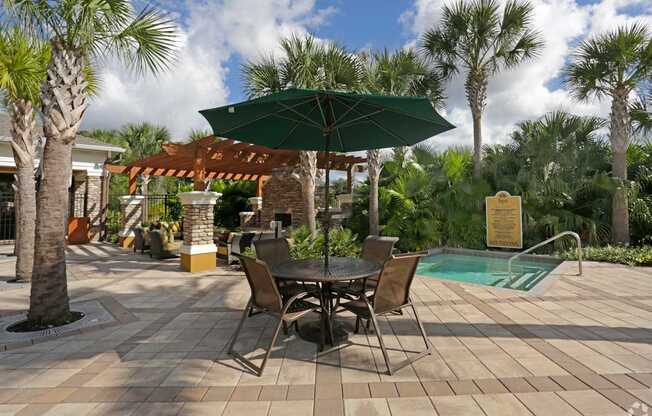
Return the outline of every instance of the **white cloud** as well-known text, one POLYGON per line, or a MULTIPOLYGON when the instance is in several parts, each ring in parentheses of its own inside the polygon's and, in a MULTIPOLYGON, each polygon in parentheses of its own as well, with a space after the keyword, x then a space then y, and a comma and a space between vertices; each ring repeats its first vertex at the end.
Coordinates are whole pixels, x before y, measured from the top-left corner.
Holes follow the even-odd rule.
MULTIPOLYGON (((626 8, 644 4, 645 0, 606 0, 590 6, 581 6, 572 0, 533 0, 534 10, 533 26, 540 31, 545 42, 545 47, 538 58, 531 62, 525 62, 516 69, 499 73, 489 81, 488 102, 483 121, 483 137, 486 143, 506 142, 515 124, 523 120, 539 117, 547 112, 557 109, 564 109, 575 113, 608 116, 609 102, 576 103, 562 86, 549 86, 555 83, 575 44, 589 34, 612 29, 619 23, 628 23, 635 20, 650 20, 650 15, 632 17, 625 14, 626 8)), ((437 137, 432 143, 437 146, 463 145, 472 147, 472 120, 464 92, 464 73, 446 87, 449 98, 446 104, 445 116, 459 128, 437 137)), ((413 8, 403 13, 399 20, 412 32, 415 38, 438 23, 441 15, 442 0, 415 0, 413 8)))
POLYGON ((175 138, 182 138, 191 128, 208 128, 207 124, 197 111, 201 109, 226 104, 230 93, 225 81, 228 71, 228 61, 235 53, 244 59, 252 59, 264 54, 278 51, 278 39, 294 33, 307 33, 308 29, 324 23, 336 10, 331 7, 316 9, 315 0, 225 0, 205 2, 197 0, 187 2, 186 7, 187 14, 178 17, 183 20, 178 63, 169 71, 156 77, 136 78, 121 66, 110 62, 101 72, 103 86, 100 95, 93 100, 84 120, 83 128, 117 128, 125 123, 147 121, 167 126, 175 138))

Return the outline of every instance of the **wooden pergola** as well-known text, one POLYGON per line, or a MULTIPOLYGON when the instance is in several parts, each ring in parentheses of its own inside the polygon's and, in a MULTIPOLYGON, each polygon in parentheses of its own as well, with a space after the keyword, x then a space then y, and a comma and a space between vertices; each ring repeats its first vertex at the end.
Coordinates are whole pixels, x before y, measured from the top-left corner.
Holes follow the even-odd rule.
MULTIPOLYGON (((257 196, 261 196, 263 183, 271 174, 273 169, 297 165, 299 158, 299 150, 277 150, 227 139, 218 139, 211 135, 193 142, 180 144, 173 143, 165 144, 161 153, 132 162, 125 166, 121 165, 107 164, 106 169, 113 174, 129 174, 129 194, 134 195, 137 190, 137 177, 141 175, 150 176, 164 176, 193 179, 194 190, 205 191, 206 179, 244 180, 257 181, 257 196)), ((355 165, 365 163, 366 159, 361 157, 331 153, 331 170, 338 170, 347 172, 347 186, 350 193, 352 185, 352 172, 355 165)), ((318 168, 325 168, 325 153, 318 153, 318 168)))

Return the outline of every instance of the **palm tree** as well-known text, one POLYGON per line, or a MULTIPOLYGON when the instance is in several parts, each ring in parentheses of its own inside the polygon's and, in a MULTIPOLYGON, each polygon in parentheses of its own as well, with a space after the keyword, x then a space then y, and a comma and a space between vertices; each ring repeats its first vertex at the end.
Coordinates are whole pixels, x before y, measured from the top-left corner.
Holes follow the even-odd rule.
POLYGON ((491 76, 504 69, 514 68, 523 62, 536 56, 543 46, 540 35, 531 28, 533 6, 527 1, 512 0, 508 1, 501 13, 498 0, 459 0, 451 6, 445 5, 439 26, 426 32, 422 39, 422 50, 433 62, 438 71, 446 78, 450 78, 459 73, 461 67, 466 71, 465 92, 472 113, 474 138, 474 177, 480 175, 483 142, 481 128, 482 114, 486 105, 488 81, 491 76))
MULTIPOLYGON (((250 98, 262 96, 291 87, 333 90, 356 90, 360 88, 363 72, 363 68, 359 59, 342 47, 333 43, 321 43, 311 36, 302 37, 293 36, 281 40, 281 47, 284 53, 282 58, 267 57, 245 63, 242 69, 245 90, 250 98)), ((312 235, 316 237, 315 206, 314 192, 317 169, 317 151, 300 151, 299 156, 299 163, 297 167, 298 177, 302 187, 308 227, 312 235)))
POLYGON ((41 87, 41 104, 46 142, 43 153, 41 183, 37 201, 36 246, 28 319, 34 323, 56 325, 69 320, 70 312, 66 276, 64 231, 67 212, 67 189, 71 171, 71 149, 88 104, 89 84, 87 69, 103 58, 116 57, 137 73, 149 71, 156 73, 165 70, 174 59, 177 35, 176 24, 154 8, 147 8, 136 14, 129 0, 65 1, 3 0, 12 18, 30 32, 41 37, 50 43, 52 52, 45 79, 41 87))
MULTIPOLYGON (((156 126, 146 122, 136 124, 128 124, 121 129, 118 134, 122 142, 126 143, 127 147, 127 155, 124 157, 125 161, 135 161, 161 152, 163 144, 169 142, 171 138, 169 131, 164 127, 156 126)), ((140 176, 141 180, 141 194, 146 198, 143 207, 143 218, 148 219, 148 206, 147 197, 149 193, 150 176, 144 174, 140 176)), ((159 180, 159 189, 161 184, 159 180)))
MULTIPOLYGON (((366 61, 364 79, 364 87, 366 91, 377 94, 405 96, 425 96, 429 98, 434 107, 440 107, 444 99, 442 84, 438 74, 432 71, 427 65, 412 49, 400 49, 391 53, 387 49, 362 57, 366 61)), ((374 235, 379 235, 378 187, 382 164, 381 154, 379 149, 367 150, 367 160, 369 184, 369 234, 374 235)))
POLYGON ((16 198, 18 207, 17 211, 16 266, 16 280, 21 281, 31 281, 34 258, 34 249, 36 214, 35 166, 34 162, 36 149, 34 104, 39 102, 39 89, 41 81, 45 78, 45 70, 49 57, 49 49, 46 44, 30 39, 18 29, 0 32, 0 90, 4 106, 10 115, 12 136, 11 146, 16 166, 17 187, 16 198))
POLYGON ((649 77, 652 70, 652 39, 645 26, 636 24, 596 36, 582 43, 573 54, 571 62, 566 69, 566 82, 577 99, 586 100, 592 97, 599 99, 611 97, 610 136, 613 157, 612 164, 612 174, 621 181, 621 185, 612 196, 612 229, 614 243, 629 244, 630 239, 628 206, 626 185, 627 175, 627 161, 626 156, 632 128, 630 113, 630 95, 649 77))

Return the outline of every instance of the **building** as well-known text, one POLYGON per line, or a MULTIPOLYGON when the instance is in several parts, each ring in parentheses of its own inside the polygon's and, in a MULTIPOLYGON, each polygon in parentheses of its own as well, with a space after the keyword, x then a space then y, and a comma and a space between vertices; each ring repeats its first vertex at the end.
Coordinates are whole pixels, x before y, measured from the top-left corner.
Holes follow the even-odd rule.
MULTIPOLYGON (((105 167, 105 162, 117 153, 121 153, 126 150, 114 145, 106 144, 90 138, 78 135, 72 151, 72 164, 73 176, 70 189, 70 217, 88 217, 90 224, 90 237, 94 239, 99 238, 102 228, 103 217, 108 201, 108 182, 105 167)), ((0 241, 11 242, 15 236, 15 213, 13 184, 14 180, 15 164, 10 143, 11 139, 10 120, 8 114, 0 112, 0 241)), ((42 137, 42 130, 37 127, 39 137, 42 137)))

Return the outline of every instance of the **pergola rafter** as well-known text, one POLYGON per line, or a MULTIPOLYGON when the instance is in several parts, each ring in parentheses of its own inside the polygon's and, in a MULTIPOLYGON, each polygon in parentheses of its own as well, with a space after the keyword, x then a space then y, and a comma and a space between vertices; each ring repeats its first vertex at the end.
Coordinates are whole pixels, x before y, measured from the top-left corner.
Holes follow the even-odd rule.
MULTIPOLYGON (((135 194, 137 190, 136 182, 137 176, 167 176, 181 178, 193 178, 194 190, 204 190, 207 179, 249 180, 258 182, 257 192, 260 197, 263 182, 271 175, 273 169, 294 166, 299 162, 299 151, 291 150, 277 150, 227 139, 219 139, 212 136, 208 136, 189 143, 169 143, 164 145, 162 152, 130 163, 126 166, 107 164, 106 169, 113 174, 129 174, 129 194, 135 194)), ((330 170, 347 171, 347 183, 350 189, 352 182, 352 170, 355 165, 365 163, 365 158, 341 154, 330 154, 330 170)), ((322 169, 326 167, 324 152, 318 154, 318 167, 322 169)))

